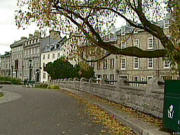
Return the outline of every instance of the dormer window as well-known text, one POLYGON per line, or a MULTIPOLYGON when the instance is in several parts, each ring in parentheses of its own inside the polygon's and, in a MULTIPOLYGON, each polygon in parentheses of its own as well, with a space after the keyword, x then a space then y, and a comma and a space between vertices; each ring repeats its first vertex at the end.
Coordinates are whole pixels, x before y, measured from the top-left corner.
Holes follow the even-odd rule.
POLYGON ((140 46, 140 44, 139 39, 135 39, 134 42, 134 46, 139 48, 140 46))
POLYGON ((148 49, 153 49, 154 47, 154 42, 153 37, 149 37, 148 40, 148 49))
POLYGON ((165 60, 164 63, 164 68, 167 68, 165 69, 170 68, 170 64, 171 64, 169 60, 165 60))
POLYGON ((169 26, 169 20, 164 20, 164 28, 168 28, 169 26))
POLYGON ((126 47, 126 42, 122 41, 121 42, 121 49, 127 48, 126 47))
POLYGON ((125 35, 125 28, 124 26, 121 30, 121 35, 125 35))
POLYGON ((135 28, 134 31, 134 33, 138 33, 138 29, 135 28))

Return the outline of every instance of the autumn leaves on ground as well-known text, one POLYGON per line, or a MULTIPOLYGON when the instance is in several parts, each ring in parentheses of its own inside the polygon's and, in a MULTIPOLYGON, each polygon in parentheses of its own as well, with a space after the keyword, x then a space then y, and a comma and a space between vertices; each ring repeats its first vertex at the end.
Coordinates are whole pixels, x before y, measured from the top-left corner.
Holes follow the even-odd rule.
POLYGON ((132 109, 113 102, 108 101, 104 99, 100 98, 96 96, 91 95, 87 93, 83 93, 86 95, 86 98, 82 98, 82 97, 76 94, 69 92, 70 91, 61 90, 62 92, 67 94, 73 97, 78 100, 80 104, 85 104, 86 106, 85 112, 89 115, 93 122, 98 123, 96 124, 101 124, 106 128, 103 130, 101 130, 101 134, 119 135, 136 135, 136 133, 130 128, 126 126, 125 126, 116 119, 115 116, 112 115, 103 110, 98 106, 90 102, 87 98, 87 97, 92 100, 100 102, 104 104, 110 105, 116 109, 127 113, 143 121, 157 126, 162 127, 162 120, 158 119, 146 114, 139 112, 136 111, 132 109))
POLYGON ((90 115, 93 121, 94 122, 98 124, 101 124, 107 128, 105 130, 101 130, 101 134, 103 134, 101 135, 109 133, 111 135, 136 135, 132 130, 132 129, 123 125, 115 119, 115 117, 109 114, 96 105, 92 104, 93 103, 88 102, 88 100, 77 95, 70 92, 64 91, 63 89, 63 92, 73 97, 78 100, 80 104, 84 104, 86 105, 86 109, 85 112, 89 115, 90 115))

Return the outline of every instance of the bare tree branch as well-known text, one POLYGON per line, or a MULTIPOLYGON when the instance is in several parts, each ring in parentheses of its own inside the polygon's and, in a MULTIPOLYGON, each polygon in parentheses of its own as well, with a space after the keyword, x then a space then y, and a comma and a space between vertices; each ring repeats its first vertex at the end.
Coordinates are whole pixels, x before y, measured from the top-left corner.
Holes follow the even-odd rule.
POLYGON ((111 55, 112 54, 108 53, 106 55, 100 58, 92 60, 88 60, 83 57, 83 55, 81 55, 81 59, 84 61, 89 62, 97 62, 102 60, 111 55))

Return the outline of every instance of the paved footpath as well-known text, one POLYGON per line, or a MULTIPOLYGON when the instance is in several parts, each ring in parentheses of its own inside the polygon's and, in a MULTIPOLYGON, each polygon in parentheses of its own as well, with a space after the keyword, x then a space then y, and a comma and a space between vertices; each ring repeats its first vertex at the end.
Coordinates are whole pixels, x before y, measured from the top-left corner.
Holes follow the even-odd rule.
POLYGON ((0 98, 0 135, 99 135, 101 130, 104 128, 91 122, 87 116, 83 114, 82 109, 83 111, 83 106, 79 104, 75 99, 60 92, 49 90, 27 88, 20 86, 14 86, 6 85, 1 89, 6 92, 4 97, 0 98))

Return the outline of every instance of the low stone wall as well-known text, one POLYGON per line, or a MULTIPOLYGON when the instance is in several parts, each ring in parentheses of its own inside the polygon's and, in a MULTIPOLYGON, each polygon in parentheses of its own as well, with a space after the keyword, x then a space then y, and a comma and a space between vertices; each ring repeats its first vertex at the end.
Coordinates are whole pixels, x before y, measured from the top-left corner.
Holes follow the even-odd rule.
POLYGON ((156 117, 161 118, 163 117, 163 111, 164 91, 163 86, 159 86, 158 83, 159 79, 155 78, 151 80, 150 80, 146 86, 142 87, 135 87, 129 86, 123 82, 125 81, 123 80, 118 80, 117 84, 115 85, 109 85, 101 83, 100 84, 94 83, 91 81, 86 81, 82 78, 79 82, 77 79, 71 80, 73 79, 66 80, 68 79, 61 80, 57 80, 50 82, 57 85, 59 85, 63 88, 67 88, 87 92, 109 100, 132 108, 139 111, 150 114, 156 117))

